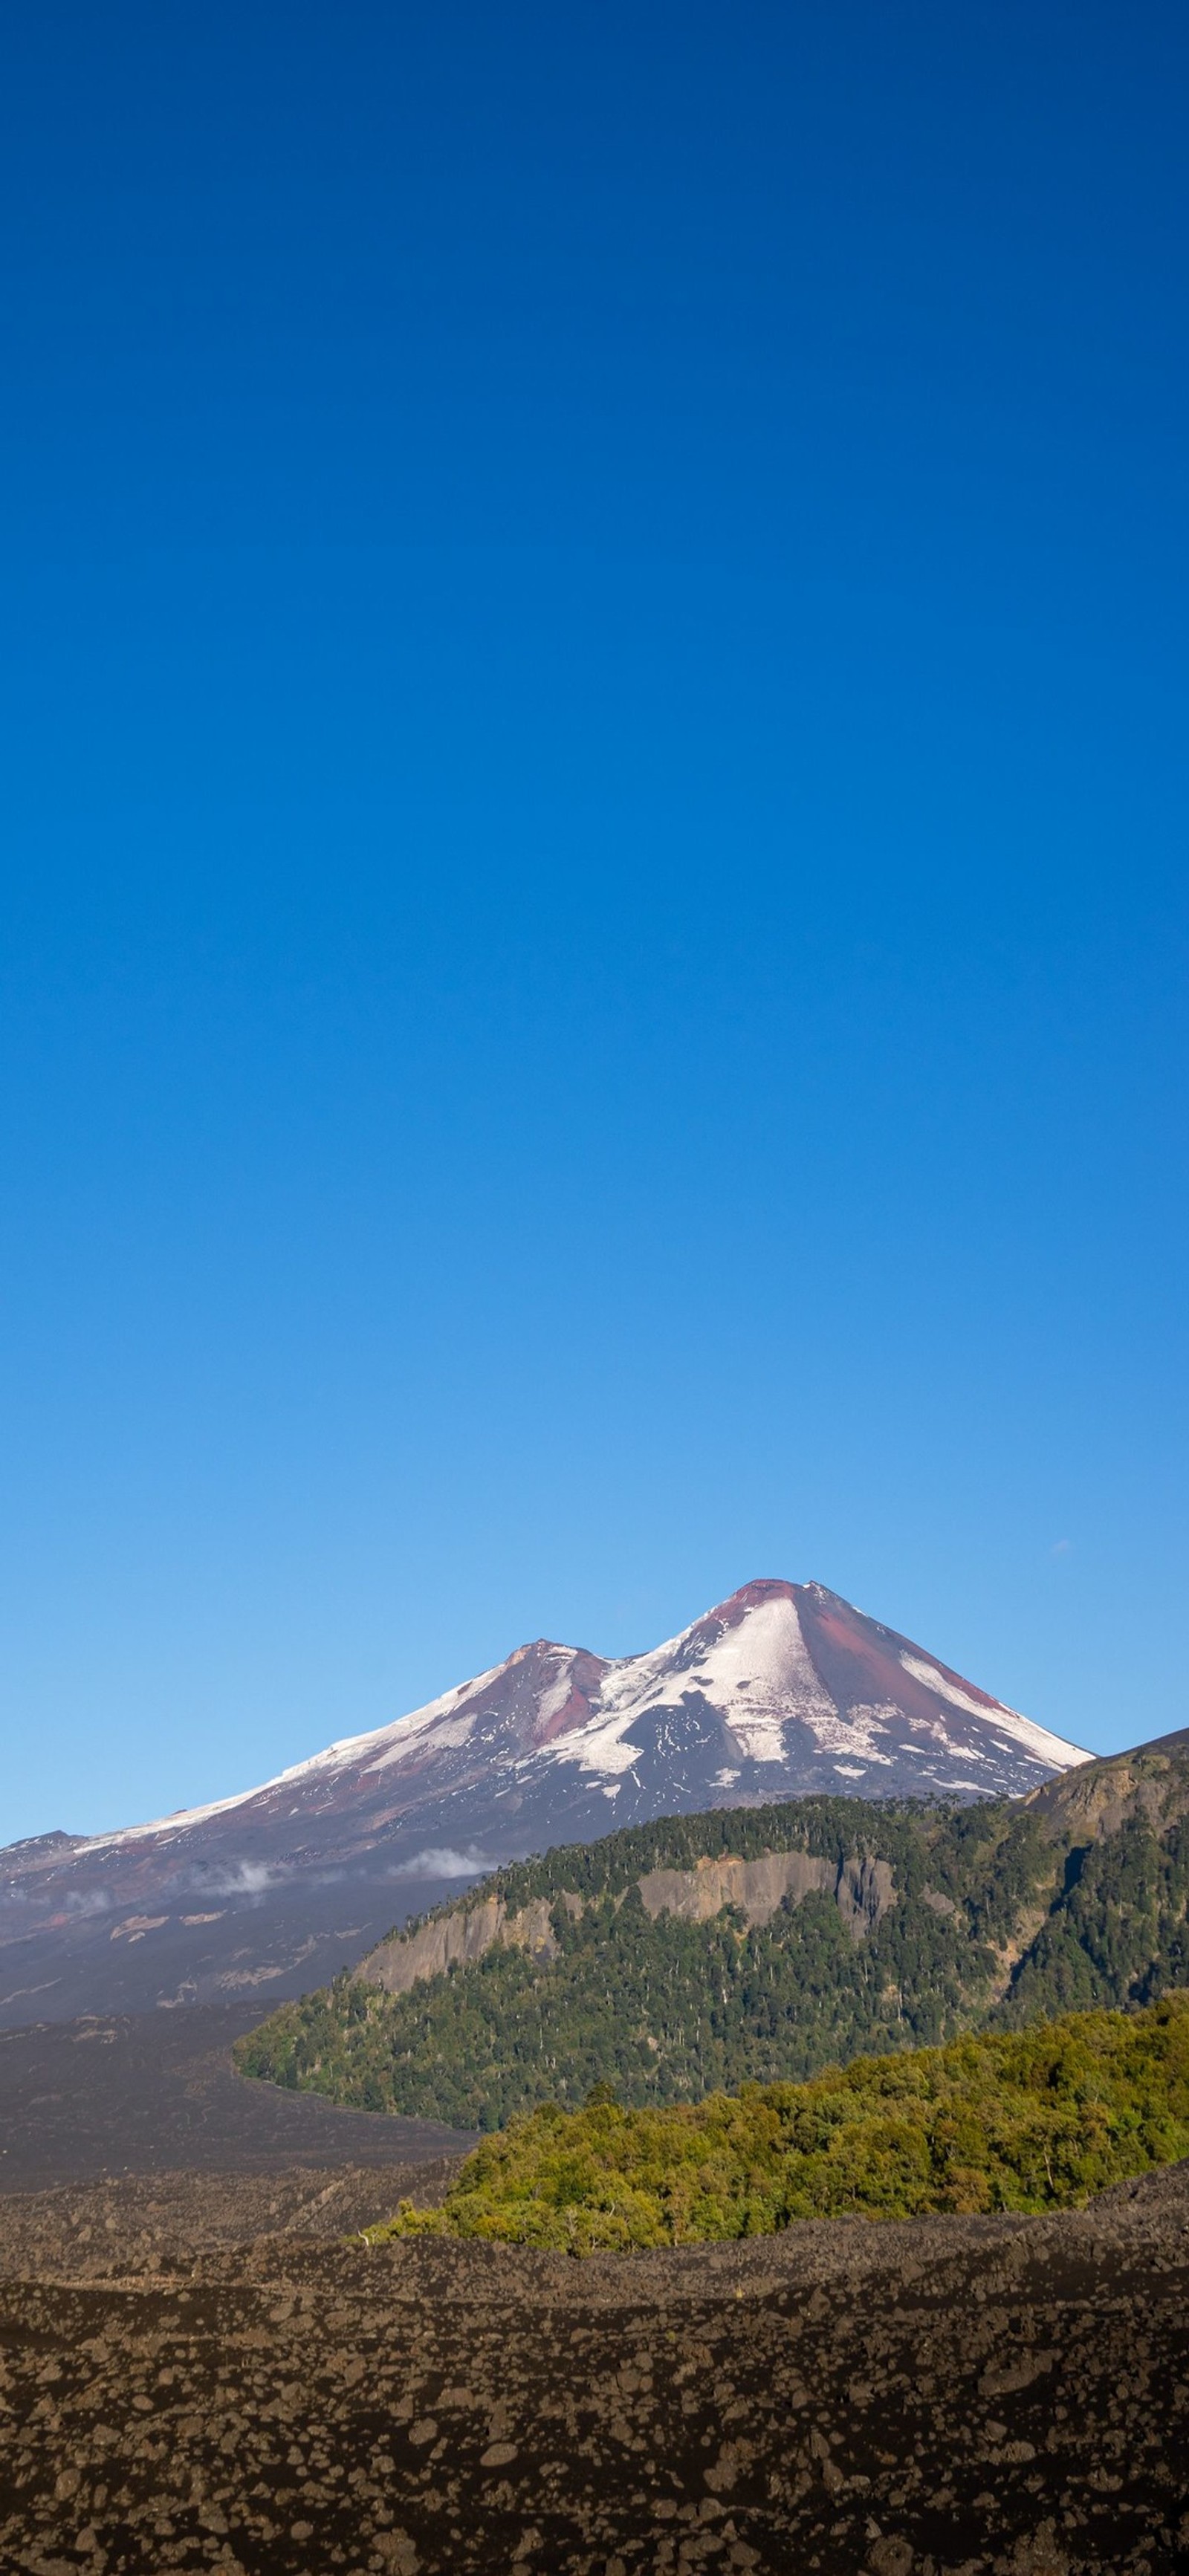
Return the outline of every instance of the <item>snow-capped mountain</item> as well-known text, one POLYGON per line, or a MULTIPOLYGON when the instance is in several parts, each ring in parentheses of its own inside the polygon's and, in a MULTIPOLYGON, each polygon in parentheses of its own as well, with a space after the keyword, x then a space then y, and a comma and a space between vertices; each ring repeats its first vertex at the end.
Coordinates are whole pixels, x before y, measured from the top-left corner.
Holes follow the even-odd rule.
POLYGON ((660 1815, 823 1792, 969 1799, 1022 1792, 1089 1756, 1007 1707, 820 1585, 757 1580, 651 1652, 612 1660, 541 1639, 395 1723, 339 1742, 255 1790, 96 1838, 49 1835, 0 1853, 0 2021, 260 1990, 264 1999, 318 1983, 330 1964, 359 1955, 379 1933, 493 1862, 660 1815))

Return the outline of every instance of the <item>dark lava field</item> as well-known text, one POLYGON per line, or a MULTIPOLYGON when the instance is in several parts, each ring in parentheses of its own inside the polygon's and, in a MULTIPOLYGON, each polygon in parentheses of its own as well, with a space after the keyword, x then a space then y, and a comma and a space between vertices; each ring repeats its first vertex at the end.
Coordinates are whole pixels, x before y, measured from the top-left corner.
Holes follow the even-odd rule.
POLYGON ((633 2570, 871 2571, 871 2576, 1079 2576, 1079 2571, 1189 2569, 1189 2171, 1178 2167, 1060 2218, 813 2223, 743 2245, 579 2260, 426 2240, 371 2251, 343 2239, 413 2184, 430 2198, 452 2168, 436 2164, 132 2177, 9 2195, 0 2206, 0 2568, 42 2576, 190 2568, 260 2576, 435 2576, 436 2570, 622 2576, 633 2570))
POLYGON ((463 2149, 472 2142, 466 2134, 431 2123, 334 2108, 314 2095, 297 2095, 237 2077, 230 2059, 231 2043, 260 2020, 260 2005, 233 2004, 0 2029, 0 2194, 133 2174, 216 2171, 233 2174, 283 2170, 288 2166, 387 2165, 463 2149))

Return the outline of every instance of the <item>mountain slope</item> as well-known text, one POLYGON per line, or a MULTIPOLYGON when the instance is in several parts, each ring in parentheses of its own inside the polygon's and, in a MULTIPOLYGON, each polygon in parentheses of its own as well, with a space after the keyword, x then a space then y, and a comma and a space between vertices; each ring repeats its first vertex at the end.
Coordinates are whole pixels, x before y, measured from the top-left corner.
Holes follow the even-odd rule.
POLYGON ((1078 2007, 1145 2003, 1189 1981, 1189 1732, 1078 1772, 1026 1799, 939 1812, 833 1798, 661 1821, 513 1867, 368 1956, 357 1975, 285 2008, 240 2046, 241 2068, 349 2103, 490 2128, 543 2099, 579 2102, 601 2081, 632 2105, 696 2099, 717 2087, 797 2079, 865 2050, 940 2043, 967 2029, 1020 2025, 1078 2007))
POLYGON ((255 1790, 96 1838, 50 1834, 0 1853, 0 2020, 213 1998, 256 1989, 296 1990, 367 1949, 398 1912, 401 1881, 411 1905, 518 1854, 656 1816, 829 1792, 970 1799, 1015 1794, 1088 1758, 819 1585, 757 1580, 650 1653, 613 1660, 541 1639, 394 1724, 340 1741, 255 1790))

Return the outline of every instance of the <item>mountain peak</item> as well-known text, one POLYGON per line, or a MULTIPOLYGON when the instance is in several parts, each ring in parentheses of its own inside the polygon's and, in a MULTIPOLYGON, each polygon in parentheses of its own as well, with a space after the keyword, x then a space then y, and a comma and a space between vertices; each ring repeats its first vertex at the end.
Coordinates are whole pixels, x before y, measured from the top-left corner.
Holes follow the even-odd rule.
MULTIPOLYGON (((397 1902, 392 1880, 414 1881, 418 1902, 496 1862, 665 1815, 765 1803, 808 1794, 969 1799, 1025 1793, 1089 1758, 819 1583, 756 1577, 651 1651, 611 1659, 540 1636, 517 1647, 501 1662, 388 1725, 338 1741, 250 1792, 88 1840, 46 1837, 9 1849, 0 1868, 0 1932, 17 1937, 54 1922, 66 1951, 108 1943, 106 1974, 66 2009, 109 2009, 114 1959, 139 1959, 141 1943, 174 1944, 170 2001, 213 1990, 180 1963, 223 1939, 200 1928, 227 1920, 230 1934, 248 1906, 257 1926, 284 1910, 296 1959, 320 1910, 333 1925, 339 1960, 368 1928, 347 1885, 366 1880, 389 1928, 397 1902)), ((228 1966, 230 1989, 288 1968, 228 1966)), ((19 1990, 41 1992, 23 1963, 19 1990)))

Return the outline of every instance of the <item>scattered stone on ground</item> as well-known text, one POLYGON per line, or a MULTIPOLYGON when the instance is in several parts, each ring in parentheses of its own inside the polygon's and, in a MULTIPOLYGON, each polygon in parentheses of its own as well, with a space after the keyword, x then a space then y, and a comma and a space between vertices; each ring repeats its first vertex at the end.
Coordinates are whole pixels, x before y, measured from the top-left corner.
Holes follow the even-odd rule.
POLYGON ((1174 2168, 1057 2217, 813 2223, 749 2243, 576 2260, 428 2239, 371 2250, 344 2240, 415 2179, 419 2197, 442 2190, 450 2165, 409 2176, 363 2168, 121 2181, 11 2197, 0 2205, 0 2564, 5 2576, 156 2576, 173 2568, 275 2576, 670 2576, 755 2569, 759 2576, 1174 2576, 1189 2560, 1189 2167, 1174 2168))

